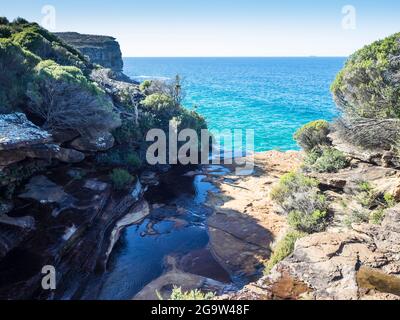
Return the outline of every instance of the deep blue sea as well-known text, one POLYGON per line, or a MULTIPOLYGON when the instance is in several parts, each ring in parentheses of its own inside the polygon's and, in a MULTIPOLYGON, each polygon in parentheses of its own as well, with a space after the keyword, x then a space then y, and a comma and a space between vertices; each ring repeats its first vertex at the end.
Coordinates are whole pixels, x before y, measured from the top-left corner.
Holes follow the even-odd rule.
POLYGON ((205 117, 211 129, 255 129, 255 151, 263 151, 275 149, 284 150, 297 150, 298 148, 292 136, 295 131, 304 124, 312 120, 321 119, 332 120, 338 113, 330 93, 329 88, 337 73, 343 66, 346 58, 125 58, 125 73, 136 80, 142 81, 149 78, 172 78, 177 74, 183 77, 186 94, 184 105, 189 108, 197 107, 198 112, 205 117))

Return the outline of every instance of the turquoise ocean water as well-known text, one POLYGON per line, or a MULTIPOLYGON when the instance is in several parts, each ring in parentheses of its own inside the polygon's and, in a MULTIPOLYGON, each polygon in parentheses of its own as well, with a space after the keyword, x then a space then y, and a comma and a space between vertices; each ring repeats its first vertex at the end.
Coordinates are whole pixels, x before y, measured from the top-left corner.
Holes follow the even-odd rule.
POLYGON ((331 96, 329 88, 337 73, 343 66, 346 58, 313 58, 308 58, 124 58, 125 73, 136 80, 142 81, 149 78, 173 78, 177 73, 183 77, 186 94, 184 105, 189 108, 196 106, 199 113, 205 117, 210 128, 219 130, 228 129, 255 129, 255 151, 263 151, 275 149, 286 150, 297 150, 298 148, 292 137, 297 128, 310 121, 318 119, 332 120, 338 113, 331 96))

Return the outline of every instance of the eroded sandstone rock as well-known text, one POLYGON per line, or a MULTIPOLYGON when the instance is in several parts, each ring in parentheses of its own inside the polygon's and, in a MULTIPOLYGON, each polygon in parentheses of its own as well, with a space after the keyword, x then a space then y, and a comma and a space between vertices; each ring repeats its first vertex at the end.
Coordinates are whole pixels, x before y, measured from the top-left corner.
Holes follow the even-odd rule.
POLYGON ((37 144, 43 144, 47 143, 51 140, 51 136, 48 132, 41 129, 29 121, 24 114, 20 113, 15 113, 13 114, 0 114, 0 150, 11 150, 29 146, 37 144))

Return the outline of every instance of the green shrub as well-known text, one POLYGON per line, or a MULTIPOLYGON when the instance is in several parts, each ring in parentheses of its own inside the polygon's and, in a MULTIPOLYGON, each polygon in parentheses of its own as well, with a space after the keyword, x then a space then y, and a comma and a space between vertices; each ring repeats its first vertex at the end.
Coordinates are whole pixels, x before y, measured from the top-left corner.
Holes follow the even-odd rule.
POLYGON ((329 133, 329 123, 324 120, 317 120, 307 124, 301 128, 295 133, 294 138, 301 147, 307 152, 312 150, 317 147, 329 144, 329 139, 326 137, 329 133))
POLYGON ((391 63, 392 58, 400 54, 400 32, 381 40, 377 41, 355 52, 348 60, 344 68, 337 76, 331 87, 335 101, 345 114, 351 117, 372 118, 396 118, 400 117, 400 88, 396 83, 396 79, 394 75, 398 73, 398 67, 395 60, 391 63))
POLYGON ((397 202, 392 194, 386 193, 384 194, 384 198, 386 205, 387 208, 390 208, 395 206, 397 202))
POLYGON ((159 110, 164 109, 171 108, 175 107, 173 103, 173 101, 168 95, 160 93, 153 93, 145 98, 142 102, 142 105, 146 107, 147 108, 154 110, 159 110))
POLYGON ((140 84, 139 88, 141 92, 146 94, 148 89, 151 87, 152 83, 152 81, 150 80, 146 80, 144 81, 140 84))
POLYGON ((32 79, 32 70, 34 67, 40 60, 39 58, 15 44, 9 39, 0 39, 0 112, 3 113, 13 112, 18 110, 26 104, 26 95, 27 85, 32 79))
POLYGON ((348 166, 348 161, 344 153, 336 149, 328 147, 324 147, 321 149, 317 148, 308 153, 305 160, 305 167, 310 170, 322 173, 323 172, 333 173, 348 166))
POLYGON ((12 32, 12 28, 6 25, 1 25, 0 23, 0 38, 7 38, 11 37, 13 30, 12 32))
POLYGON ((307 177, 300 173, 296 172, 292 172, 286 174, 282 176, 279 182, 272 190, 270 194, 272 200, 276 201, 284 209, 288 211, 296 209, 287 205, 287 200, 297 193, 306 193, 314 188, 318 187, 318 181, 312 178, 307 177))
POLYGON ((130 175, 128 171, 123 169, 114 169, 110 175, 110 179, 112 180, 113 185, 116 190, 122 190, 126 189, 131 185, 134 180, 134 176, 130 175))
POLYGON ((316 210, 310 214, 306 212, 296 211, 291 211, 288 216, 288 222, 291 227, 298 231, 308 233, 312 233, 324 231, 326 227, 327 223, 327 212, 325 211, 316 210))
POLYGON ((288 214, 288 221, 290 225, 298 231, 310 233, 322 231, 326 227, 327 209, 327 202, 325 196, 321 194, 318 188, 318 181, 307 177, 300 173, 288 173, 282 177, 279 183, 272 189, 271 196, 272 200, 276 201, 288 214))
POLYGON ((361 181, 358 185, 359 190, 362 192, 370 192, 374 189, 373 188, 369 182, 367 181, 361 181))
POLYGON ((128 150, 121 148, 114 148, 104 153, 97 154, 96 158, 96 162, 102 165, 107 166, 122 167, 120 166, 129 167, 132 169, 138 169, 142 164, 140 157, 134 151, 128 150))
POLYGON ((359 192, 356 196, 356 200, 364 207, 366 208, 370 208, 375 206, 379 206, 380 204, 379 198, 380 196, 373 188, 369 182, 360 182, 358 186, 359 192))
POLYGON ((136 169, 141 167, 142 163, 142 162, 139 156, 135 153, 133 152, 131 152, 127 154, 126 158, 126 162, 132 169, 136 169))
POLYGON ((372 211, 369 218, 369 222, 373 224, 380 225, 382 222, 385 216, 385 209, 382 208, 372 211))
POLYGON ((171 295, 170 300, 211 300, 215 297, 215 293, 203 293, 197 289, 196 290, 192 290, 188 292, 184 292, 183 293, 182 288, 174 287, 171 295))
POLYGON ((61 41, 58 37, 34 23, 25 25, 13 35, 13 41, 17 44, 37 55, 44 60, 52 60, 58 64, 69 66, 75 66, 85 71, 88 68, 89 64, 85 57, 77 50, 61 41))
POLYGON ((9 24, 9 20, 5 17, 0 17, 0 25, 8 25, 9 24))
POLYGON ((12 23, 18 25, 24 25, 29 24, 29 22, 23 18, 21 17, 16 17, 18 18, 14 19, 12 23))
POLYGON ((190 128, 194 130, 200 135, 202 129, 207 129, 207 126, 205 118, 198 114, 197 111, 184 109, 182 107, 181 113, 175 119, 177 120, 178 124, 178 129, 181 130, 185 129, 190 128))
POLYGON ((141 131, 141 127, 140 127, 142 122, 138 125, 137 126, 133 120, 123 120, 121 126, 117 128, 113 131, 113 135, 115 139, 116 142, 121 145, 131 145, 134 143, 143 139, 143 135, 141 131))
POLYGON ((301 232, 295 231, 289 231, 282 240, 277 243, 270 258, 266 264, 264 271, 264 275, 268 275, 274 266, 294 252, 295 245, 296 241, 301 238, 305 236, 305 234, 301 232))
POLYGON ((109 131, 119 126, 120 122, 119 116, 113 111, 113 105, 111 99, 95 84, 90 81, 85 77, 80 69, 70 66, 61 66, 50 60, 39 62, 35 69, 35 81, 29 84, 27 91, 27 95, 29 99, 28 107, 31 112, 43 119, 44 123, 43 128, 53 130, 73 130, 85 135, 88 129, 100 131, 109 131), (51 91, 51 95, 47 94, 51 91))
POLYGON ((369 223, 370 219, 370 214, 368 210, 353 210, 349 216, 345 218, 344 222, 346 226, 347 226, 350 228, 352 224, 369 223))

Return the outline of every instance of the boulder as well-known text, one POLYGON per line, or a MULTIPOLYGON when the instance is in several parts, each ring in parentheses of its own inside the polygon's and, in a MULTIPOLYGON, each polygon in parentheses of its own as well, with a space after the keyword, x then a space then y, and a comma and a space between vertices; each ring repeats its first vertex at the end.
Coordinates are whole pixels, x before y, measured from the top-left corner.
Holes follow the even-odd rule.
POLYGON ((394 283, 398 285, 400 277, 400 204, 393 209, 387 210, 385 218, 381 226, 367 224, 353 225, 353 230, 340 233, 326 232, 307 236, 297 241, 293 254, 276 265, 271 273, 264 281, 274 286, 281 281, 284 274, 288 274, 292 278, 302 282, 312 289, 312 296, 316 299, 343 299, 347 300, 360 299, 372 299, 378 295, 385 294, 386 299, 397 299, 400 294, 400 290, 395 291, 390 284, 394 283), (385 273, 382 277, 387 285, 382 284, 377 292, 368 290, 359 282, 361 267, 369 268, 375 272, 385 273))
POLYGON ((55 158, 61 161, 61 162, 70 163, 77 163, 81 162, 85 159, 85 155, 83 153, 73 149, 61 148, 59 148, 57 153, 55 154, 55 158))
POLYGON ((102 192, 106 190, 109 185, 107 183, 99 181, 100 180, 94 179, 88 179, 90 180, 86 180, 84 185, 83 187, 90 190, 98 192, 102 192))
POLYGON ((59 186, 44 176, 34 176, 25 187, 25 192, 19 195, 20 198, 27 199, 32 199, 44 204, 47 203, 52 203, 61 204, 66 202, 71 198, 64 190, 61 186, 59 186))
POLYGON ((0 114, 0 150, 12 150, 30 146, 38 144, 43 144, 47 143, 51 140, 51 136, 48 132, 41 129, 29 121, 24 114, 20 113, 15 113, 11 114, 0 114))
POLYGON ((111 133, 107 132, 91 132, 90 135, 80 137, 76 139, 71 143, 71 147, 80 151, 87 152, 92 152, 105 151, 111 149, 114 145, 115 140, 111 133))

